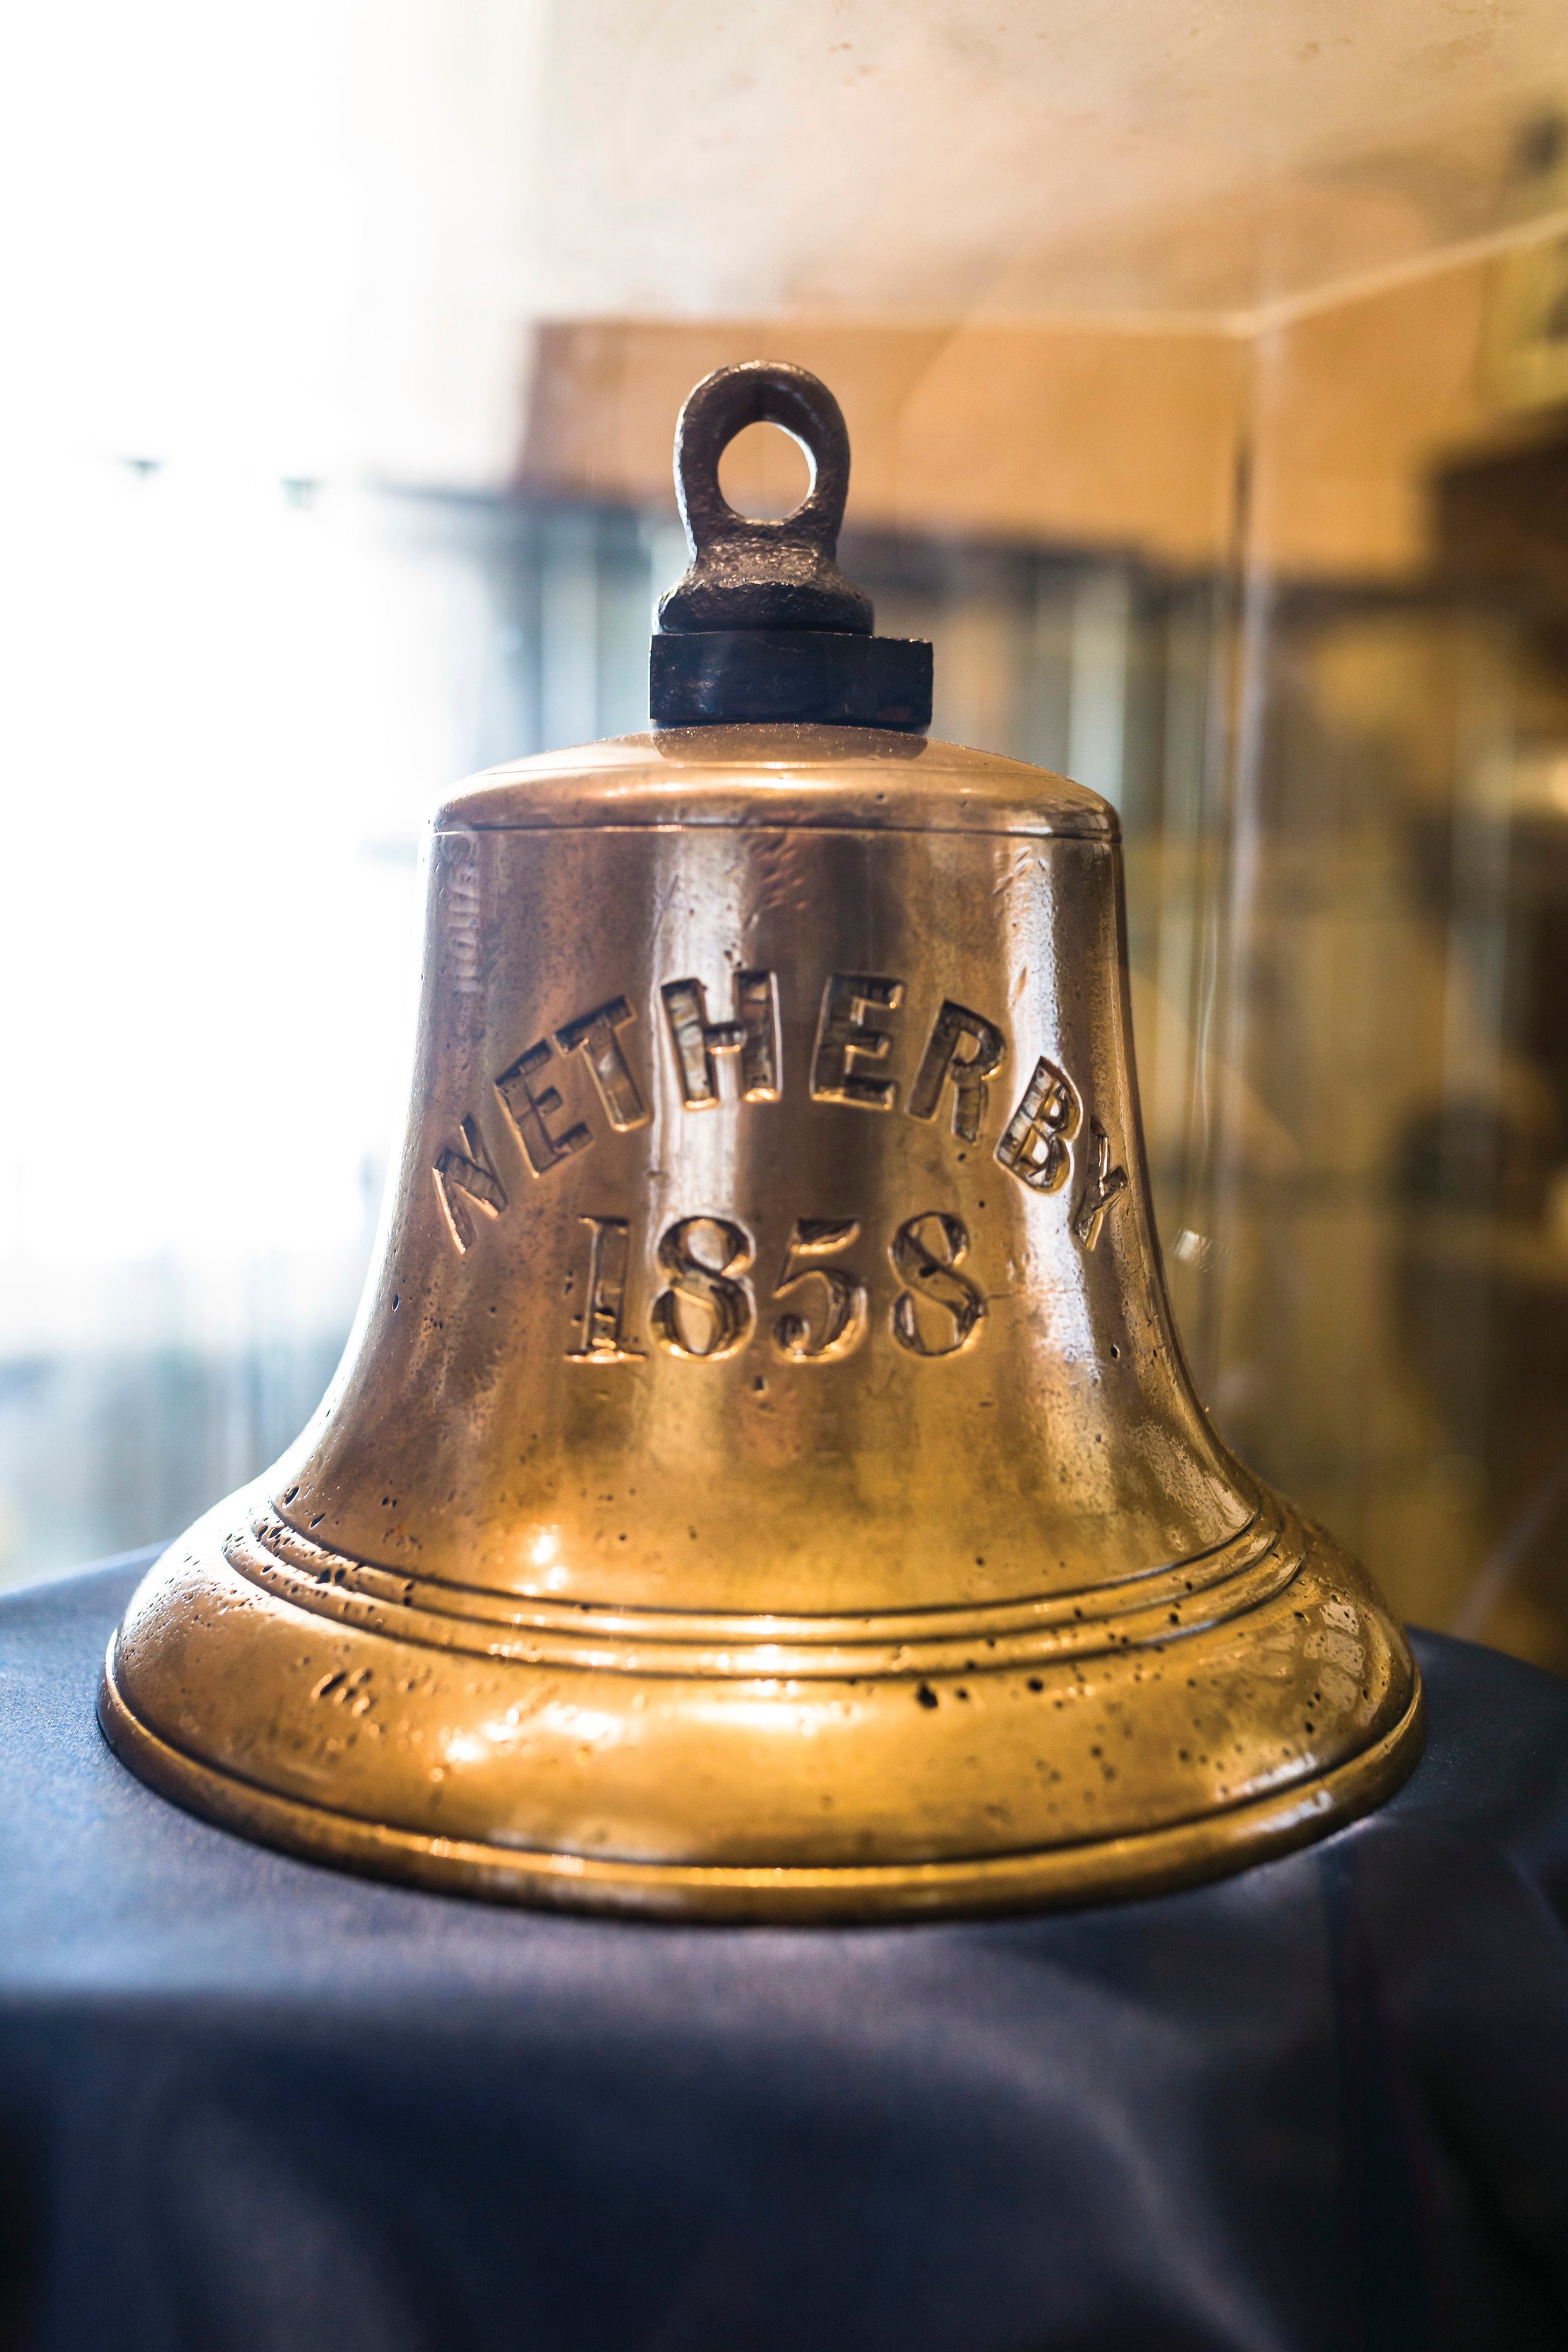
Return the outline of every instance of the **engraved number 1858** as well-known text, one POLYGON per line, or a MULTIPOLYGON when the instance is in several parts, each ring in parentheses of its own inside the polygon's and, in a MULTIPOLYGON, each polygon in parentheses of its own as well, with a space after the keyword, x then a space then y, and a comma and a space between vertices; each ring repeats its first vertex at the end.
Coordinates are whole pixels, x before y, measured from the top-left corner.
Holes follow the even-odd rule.
MULTIPOLYGON (((751 1341, 758 1325, 752 1240, 739 1224, 711 1213, 680 1219, 664 1230, 654 1255, 662 1282, 648 1312, 648 1334, 657 1350, 685 1360, 713 1361, 735 1356, 751 1341)), ((870 1295, 867 1281, 841 1259, 861 1237, 858 1221, 802 1218, 796 1222, 768 1302, 769 1344, 785 1362, 805 1365, 840 1361, 859 1348, 870 1327, 870 1295)), ((888 1244, 889 1260, 902 1285, 888 1312, 891 1335, 901 1349, 915 1358, 933 1359, 956 1354, 974 1339, 986 1311, 985 1295, 961 1265, 969 1245, 964 1223, 946 1212, 928 1211, 901 1223, 888 1244)), ((625 1331, 629 1230, 624 1220, 586 1216, 580 1220, 591 1236, 580 1344, 569 1351, 569 1361, 605 1364, 641 1359, 646 1351, 625 1331)))

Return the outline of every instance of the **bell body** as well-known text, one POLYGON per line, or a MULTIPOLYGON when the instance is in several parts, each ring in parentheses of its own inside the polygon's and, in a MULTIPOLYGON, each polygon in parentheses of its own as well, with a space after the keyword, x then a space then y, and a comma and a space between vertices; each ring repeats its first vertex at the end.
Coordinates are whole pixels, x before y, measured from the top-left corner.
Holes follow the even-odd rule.
POLYGON ((1421 1713, 1414 1664, 1361 1570, 1234 1463, 1203 1417, 1172 1331, 1148 1205, 1129 1033, 1116 820, 1091 792, 1023 765, 865 728, 704 727, 525 761, 476 781, 439 812, 430 851, 425 981, 407 1129, 374 1270, 343 1365, 314 1423, 277 1470, 202 1520, 147 1578, 110 1654, 101 1715, 124 1759, 169 1794, 254 1835, 349 1865, 519 1899, 727 1916, 857 1916, 1084 1899, 1213 1874, 1310 1836, 1377 1801, 1414 1760, 1421 1713))

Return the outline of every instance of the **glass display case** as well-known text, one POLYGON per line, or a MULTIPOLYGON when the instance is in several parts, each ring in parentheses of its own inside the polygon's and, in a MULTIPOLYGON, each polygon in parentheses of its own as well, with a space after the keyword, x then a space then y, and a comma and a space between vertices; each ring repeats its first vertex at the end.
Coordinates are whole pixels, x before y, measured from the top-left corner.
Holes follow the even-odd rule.
MULTIPOLYGON (((0 1548, 13 1578, 167 1535, 294 1434, 342 1341, 368 1252, 409 1023, 414 866, 422 813, 453 775, 508 755, 644 726, 651 606, 685 565, 667 466, 673 417, 696 378, 729 359, 799 361, 838 393, 855 451, 844 565, 874 596, 880 630, 934 640, 938 734, 1065 771, 1114 802, 1127 844, 1134 1026, 1160 1228, 1185 1343, 1209 1408, 1243 1455, 1364 1554, 1400 1612, 1568 1669, 1568 26, 1543 4, 1447 31, 1418 5, 1100 12, 809 5, 783 20, 697 5, 441 11, 433 0, 374 28, 344 5, 275 31, 259 80, 245 29, 170 98, 155 70, 188 32, 173 10, 117 80, 112 41, 86 104, 104 186, 128 187, 129 225, 46 205, 34 302, 69 278, 71 320, 37 362, 8 560, 14 677, 0 719, 16 827, 36 828, 7 885, 5 1160, 0 1164, 0 1548), (207 311, 211 239, 129 163, 163 140, 236 236, 207 311), (112 383, 86 365, 110 324, 141 359, 112 383), (233 156, 177 101, 230 109, 233 156), (256 200, 256 179, 292 188, 280 215, 256 200)), ((800 452, 761 425, 728 453, 725 488, 749 512, 785 512, 805 484, 800 452)))

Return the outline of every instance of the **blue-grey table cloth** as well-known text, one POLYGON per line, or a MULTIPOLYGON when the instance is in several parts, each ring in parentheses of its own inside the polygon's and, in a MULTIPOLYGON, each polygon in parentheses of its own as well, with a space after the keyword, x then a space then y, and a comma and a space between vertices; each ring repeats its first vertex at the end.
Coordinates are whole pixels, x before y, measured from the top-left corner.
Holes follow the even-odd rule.
POLYGON ((366 1883, 257 1849, 159 1801, 115 1763, 95 1728, 92 1699, 104 1643, 139 1571, 129 1560, 0 1601, 0 2343, 43 2352, 1523 2352, 1568 2341, 1568 1684, 1472 1646, 1418 1635, 1432 1724, 1424 1762, 1387 1808, 1314 1848, 1207 1888, 1083 1913, 892 1929, 683 1929, 533 1914, 366 1883))

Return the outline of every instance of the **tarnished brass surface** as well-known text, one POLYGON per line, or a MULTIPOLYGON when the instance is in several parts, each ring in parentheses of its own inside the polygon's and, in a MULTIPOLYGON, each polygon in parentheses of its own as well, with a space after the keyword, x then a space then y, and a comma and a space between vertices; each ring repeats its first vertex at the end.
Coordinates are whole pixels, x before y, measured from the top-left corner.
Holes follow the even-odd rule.
POLYGON ((110 1655, 100 1711, 118 1752, 162 1790, 235 1827, 322 1859, 504 1897, 718 1916, 845 1917, 1089 1899, 1214 1874, 1317 1834, 1382 1797, 1419 1748, 1416 1669, 1363 1571, 1230 1459, 1196 1402, 1170 1323, 1151 1224, 1133 1075, 1114 815, 1090 792, 1020 764, 868 730, 707 728, 528 761, 481 778, 441 810, 433 837, 423 1011, 402 1165, 356 1331, 329 1399, 286 1462, 173 1546, 135 1597, 110 1655))

